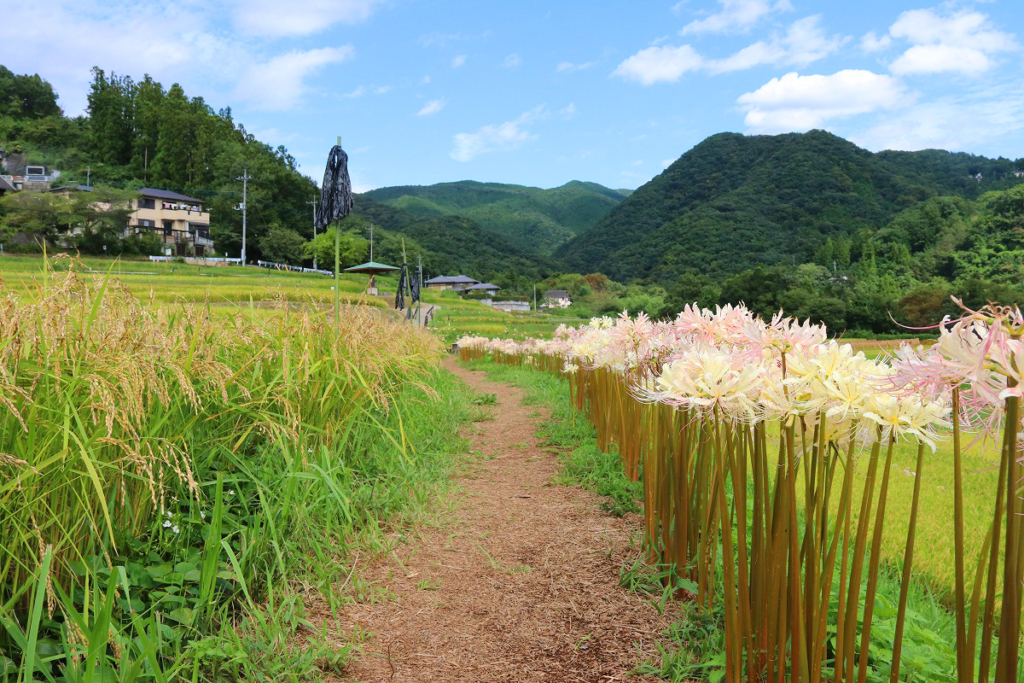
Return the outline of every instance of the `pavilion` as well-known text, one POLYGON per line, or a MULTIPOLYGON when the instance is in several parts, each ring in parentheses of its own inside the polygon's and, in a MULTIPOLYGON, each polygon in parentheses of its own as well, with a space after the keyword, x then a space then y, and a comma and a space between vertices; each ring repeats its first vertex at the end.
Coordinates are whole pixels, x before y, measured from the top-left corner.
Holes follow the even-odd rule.
POLYGON ((375 283, 375 276, 379 274, 401 270, 397 267, 378 263, 373 261, 370 261, 363 264, 344 269, 345 272, 369 274, 370 278, 366 293, 372 296, 378 295, 377 289, 375 283))

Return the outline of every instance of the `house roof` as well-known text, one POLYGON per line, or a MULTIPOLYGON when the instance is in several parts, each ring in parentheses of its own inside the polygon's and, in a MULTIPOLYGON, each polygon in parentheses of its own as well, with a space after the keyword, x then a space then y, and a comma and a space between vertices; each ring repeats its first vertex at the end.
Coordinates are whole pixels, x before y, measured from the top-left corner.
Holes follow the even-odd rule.
POLYGON ((182 201, 199 204, 205 203, 204 200, 193 198, 185 195, 170 191, 150 188, 142 188, 138 190, 139 194, 146 197, 171 200, 182 201))
POLYGON ((570 299, 569 293, 565 290, 548 290, 545 295, 547 299, 570 299))
POLYGON ((94 190, 91 186, 79 184, 73 185, 67 185, 54 188, 50 188, 50 192, 69 191, 84 191, 91 192, 94 190))
POLYGON ((482 290, 487 291, 497 291, 501 289, 501 288, 493 284, 487 283, 482 283, 478 284, 472 285, 465 288, 466 291, 478 291, 482 290))
POLYGON ((441 276, 430 279, 424 282, 428 285, 433 284, 463 284, 474 285, 480 282, 476 280, 463 275, 458 275, 456 276, 441 276))

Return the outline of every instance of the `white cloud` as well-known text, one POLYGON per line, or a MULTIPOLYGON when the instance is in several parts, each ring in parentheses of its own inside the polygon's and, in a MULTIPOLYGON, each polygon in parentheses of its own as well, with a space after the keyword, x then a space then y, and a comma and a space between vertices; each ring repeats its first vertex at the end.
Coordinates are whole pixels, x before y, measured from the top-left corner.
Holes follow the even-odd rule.
POLYGON ((430 75, 426 75, 420 80, 420 84, 423 85, 429 84, 431 81, 431 77, 430 75))
POLYGON ((995 29, 986 15, 979 12, 964 10, 951 14, 941 14, 934 9, 921 9, 903 12, 889 30, 888 37, 907 41, 912 45, 890 65, 890 70, 896 74, 929 74, 947 72, 975 74, 988 70, 993 64, 992 57, 995 53, 1017 49, 1013 35, 995 29))
POLYGON ((458 55, 452 59, 452 68, 458 68, 462 66, 466 63, 467 57, 466 55, 458 55))
POLYGON ((831 75, 815 75, 801 76, 794 72, 771 80, 756 91, 742 95, 736 102, 746 111, 745 123, 749 132, 770 133, 801 131, 824 126, 828 121, 886 109, 892 109, 908 100, 903 84, 893 77, 864 70, 843 70, 831 75))
POLYGON ((814 15, 793 22, 787 29, 784 35, 774 37, 769 41, 759 41, 737 52, 725 59, 708 61, 708 68, 713 74, 745 69, 761 65, 785 65, 803 67, 837 52, 848 38, 837 35, 828 37, 820 23, 821 19, 820 15, 814 15))
POLYGON ((883 50, 889 47, 892 42, 891 35, 885 34, 879 38, 873 30, 861 37, 860 45, 862 50, 869 53, 883 50))
POLYGON ((428 102, 417 112, 417 116, 428 116, 441 111, 444 107, 446 103, 444 99, 436 99, 428 102))
POLYGON ((676 160, 677 159, 666 159, 661 162, 661 164, 663 168, 667 168, 673 164, 676 160))
POLYGON ((556 71, 560 73, 571 73, 588 69, 595 65, 595 62, 588 62, 576 64, 568 61, 562 61, 556 67, 556 71))
POLYGON ((360 85, 352 91, 341 95, 345 98, 354 99, 359 98, 366 94, 367 90, 365 86, 360 85))
POLYGON ((537 136, 524 129, 525 125, 546 117, 546 110, 543 104, 531 110, 525 112, 515 119, 500 124, 483 126, 474 133, 459 133, 454 136, 454 147, 450 154, 451 158, 461 162, 467 162, 479 155, 487 152, 512 150, 526 142, 537 138, 537 136))
POLYGON ((678 46, 650 47, 640 51, 625 60, 612 72, 612 76, 620 76, 625 79, 638 82, 646 86, 661 82, 676 82, 685 72, 698 70, 704 64, 701 56, 689 45, 678 46))
POLYGON ((779 0, 773 3, 768 0, 718 0, 721 10, 702 19, 695 20, 687 25, 679 32, 684 35, 695 33, 743 33, 750 30, 761 18, 773 12, 792 10, 789 0, 779 0))
POLYGON ((644 160, 633 160, 630 165, 633 167, 638 167, 643 165, 644 164, 644 160))
POLYGON ((502 66, 506 68, 512 68, 520 66, 522 62, 521 57, 517 54, 513 53, 508 55, 503 62, 502 66))
POLYGON ((367 20, 381 0, 290 0, 285 7, 278 0, 233 0, 233 20, 242 32, 252 35, 270 37, 303 36, 323 31, 337 23, 356 23, 367 20))
POLYGON ((252 104, 255 108, 269 110, 288 110, 299 104, 306 91, 304 79, 315 72, 330 64, 339 63, 351 57, 355 50, 350 46, 320 48, 306 51, 294 51, 276 56, 262 64, 254 64, 242 78, 235 89, 236 96, 252 104))
POLYGON ((189 95, 221 95, 233 87, 237 78, 252 62, 250 48, 230 34, 213 33, 209 28, 213 21, 205 5, 140 0, 130 12, 114 11, 93 2, 77 2, 70 0, 51 0, 45 3, 29 2, 7 2, 2 7, 3 25, 17 29, 5 33, 4 65, 17 73, 38 73, 53 85, 60 97, 60 104, 68 115, 74 116, 84 112, 89 84, 91 80, 90 67, 96 64, 106 71, 140 77, 146 72, 167 85, 176 81, 189 84, 189 95), (152 31, 153 26, 165 27, 159 31, 152 31), (141 34, 149 37, 143 41, 137 39, 141 34))
POLYGON ((887 149, 914 150, 933 148, 978 153, 987 148, 992 156, 1004 153, 1011 157, 1022 154, 1020 141, 1024 132, 1024 119, 1019 115, 1024 108, 1024 89, 1015 84, 989 88, 963 96, 947 96, 935 101, 927 101, 894 111, 890 115, 882 117, 865 131, 850 137, 856 143, 873 150, 887 149))
POLYGON ((576 110, 574 103, 570 103, 558 112, 560 117, 564 120, 568 120, 574 117, 576 110))
POLYGON ((976 74, 989 70, 991 61, 984 51, 971 48, 946 45, 918 45, 910 48, 894 61, 890 66, 891 71, 897 75, 918 74, 930 74, 948 72, 957 72, 969 74, 976 74))

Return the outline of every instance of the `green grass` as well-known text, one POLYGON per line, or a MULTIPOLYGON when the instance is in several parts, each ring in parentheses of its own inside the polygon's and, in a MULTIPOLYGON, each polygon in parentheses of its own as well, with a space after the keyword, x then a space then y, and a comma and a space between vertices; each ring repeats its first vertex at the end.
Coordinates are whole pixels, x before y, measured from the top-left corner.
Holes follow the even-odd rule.
POLYGON ((424 296, 425 304, 436 304, 440 307, 435 314, 433 328, 448 345, 465 335, 497 338, 524 339, 531 338, 550 339, 560 324, 577 325, 588 322, 587 320, 571 318, 559 313, 507 313, 471 300, 460 299, 454 293, 427 292, 424 296))

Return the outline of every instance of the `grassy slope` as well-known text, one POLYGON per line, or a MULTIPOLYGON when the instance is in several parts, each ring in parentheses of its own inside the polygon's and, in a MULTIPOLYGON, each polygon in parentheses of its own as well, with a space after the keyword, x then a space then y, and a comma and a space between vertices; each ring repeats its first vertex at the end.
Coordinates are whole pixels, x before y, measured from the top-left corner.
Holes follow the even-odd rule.
POLYGON ((382 188, 369 192, 368 196, 422 218, 434 218, 442 216, 460 216, 471 219, 486 229, 503 237, 518 246, 549 254, 562 243, 593 226, 625 197, 620 193, 596 184, 574 181, 553 189, 544 189, 514 185, 462 181, 428 186, 406 186, 382 188))

